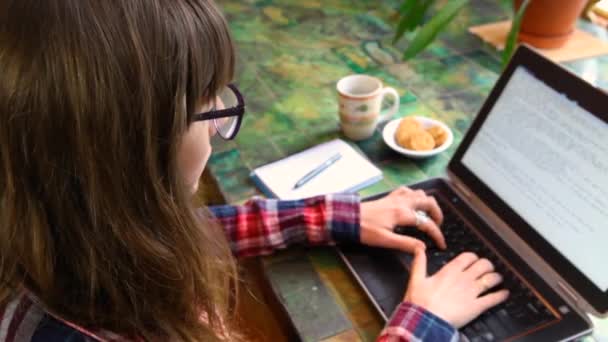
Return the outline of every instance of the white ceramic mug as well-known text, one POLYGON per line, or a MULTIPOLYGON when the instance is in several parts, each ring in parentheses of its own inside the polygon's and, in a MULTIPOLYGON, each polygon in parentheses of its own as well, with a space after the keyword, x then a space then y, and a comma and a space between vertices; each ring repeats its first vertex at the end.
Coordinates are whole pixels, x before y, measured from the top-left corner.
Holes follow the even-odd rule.
POLYGON ((341 79, 337 84, 337 88, 339 100, 339 111, 341 127, 346 137, 353 140, 362 140, 372 136, 377 125, 381 122, 389 119, 396 114, 399 108, 400 100, 399 95, 395 89, 390 87, 384 87, 381 81, 377 78, 366 75, 351 75, 341 79), (394 97, 394 104, 383 114, 381 114, 383 100, 386 95, 390 95, 394 97))

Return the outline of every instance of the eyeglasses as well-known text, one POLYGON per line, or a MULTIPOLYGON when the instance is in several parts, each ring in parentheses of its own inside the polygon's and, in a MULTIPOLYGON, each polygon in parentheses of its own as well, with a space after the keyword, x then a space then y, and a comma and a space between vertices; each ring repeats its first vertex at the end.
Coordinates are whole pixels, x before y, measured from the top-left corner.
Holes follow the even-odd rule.
POLYGON ((193 118, 194 121, 198 121, 213 120, 213 123, 219 135, 226 140, 230 140, 234 138, 238 132, 240 127, 245 110, 245 106, 243 97, 234 85, 230 84, 222 90, 218 96, 224 104, 225 109, 216 110, 215 107, 211 110, 207 112, 195 114, 193 118))

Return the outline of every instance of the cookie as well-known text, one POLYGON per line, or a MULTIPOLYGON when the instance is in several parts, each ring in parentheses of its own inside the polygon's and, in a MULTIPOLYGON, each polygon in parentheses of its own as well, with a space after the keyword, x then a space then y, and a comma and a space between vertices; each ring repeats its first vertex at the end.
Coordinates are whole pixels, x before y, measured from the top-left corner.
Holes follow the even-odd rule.
POLYGON ((406 147, 412 150, 419 151, 427 151, 432 150, 435 146, 435 141, 432 135, 426 131, 420 130, 415 132, 410 136, 408 141, 406 147))
POLYGON ((438 147, 444 144, 447 139, 448 134, 447 133, 442 127, 438 126, 435 126, 431 127, 426 130, 433 138, 435 142, 435 143, 434 147, 438 147))
POLYGON ((407 147, 408 142, 410 138, 413 133, 422 130, 422 126, 420 122, 416 118, 412 117, 406 117, 400 121, 399 125, 395 133, 395 140, 399 145, 403 147, 407 147))

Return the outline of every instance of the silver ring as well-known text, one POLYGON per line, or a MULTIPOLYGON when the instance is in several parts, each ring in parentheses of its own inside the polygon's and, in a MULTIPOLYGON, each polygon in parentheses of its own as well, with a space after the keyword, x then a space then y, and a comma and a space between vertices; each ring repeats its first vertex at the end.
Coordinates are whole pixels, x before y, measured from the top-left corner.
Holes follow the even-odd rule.
POLYGON ((430 219, 427 213, 423 211, 417 210, 415 212, 416 221, 414 225, 418 227, 424 224, 430 220, 430 219))

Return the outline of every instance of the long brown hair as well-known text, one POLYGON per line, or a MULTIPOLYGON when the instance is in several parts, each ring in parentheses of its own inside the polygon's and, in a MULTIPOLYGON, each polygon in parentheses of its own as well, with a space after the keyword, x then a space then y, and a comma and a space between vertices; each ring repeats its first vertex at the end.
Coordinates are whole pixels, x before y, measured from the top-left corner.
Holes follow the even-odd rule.
POLYGON ((0 2, 0 305, 24 289, 33 293, 48 310, 85 327, 101 328, 129 336, 141 336, 148 340, 200 340, 218 336, 230 306, 229 293, 235 279, 235 264, 222 231, 202 212, 192 208, 191 197, 178 172, 176 162, 177 149, 197 104, 211 100, 233 76, 235 58, 232 43, 225 20, 211 0, 135 0, 113 1, 85 0, 42 1, 36 0, 8 0, 0 2))

